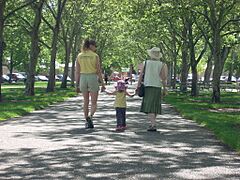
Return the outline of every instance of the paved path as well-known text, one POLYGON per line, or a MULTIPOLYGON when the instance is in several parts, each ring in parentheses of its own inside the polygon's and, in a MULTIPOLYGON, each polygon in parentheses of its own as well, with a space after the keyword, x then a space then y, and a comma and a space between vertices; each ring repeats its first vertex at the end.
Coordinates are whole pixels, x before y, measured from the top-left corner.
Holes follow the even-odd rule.
POLYGON ((216 140, 213 134, 189 120, 183 119, 179 115, 173 108, 166 104, 163 105, 163 115, 158 117, 159 132, 146 132, 147 123, 145 115, 138 112, 139 111, 140 99, 136 97, 128 99, 128 106, 127 121, 129 129, 123 133, 118 133, 114 132, 115 124, 115 112, 112 106, 114 97, 101 94, 99 100, 99 108, 94 119, 95 125, 95 130, 85 130, 82 111, 82 97, 72 98, 63 103, 55 105, 47 109, 34 112, 26 116, 9 120, 0 124, 0 180, 25 179, 23 180, 42 179, 46 180, 53 179, 61 179, 65 180, 72 179, 134 179, 203 179, 240 179, 240 157, 235 153, 216 140))

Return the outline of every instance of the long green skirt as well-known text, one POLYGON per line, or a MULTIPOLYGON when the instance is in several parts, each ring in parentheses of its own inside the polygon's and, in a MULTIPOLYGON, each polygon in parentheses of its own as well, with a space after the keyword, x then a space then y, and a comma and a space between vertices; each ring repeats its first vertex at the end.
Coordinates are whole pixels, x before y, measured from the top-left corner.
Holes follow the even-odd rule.
POLYGON ((162 113, 161 100, 161 88, 155 87, 145 87, 144 98, 143 96, 140 112, 149 113, 161 114, 162 113))

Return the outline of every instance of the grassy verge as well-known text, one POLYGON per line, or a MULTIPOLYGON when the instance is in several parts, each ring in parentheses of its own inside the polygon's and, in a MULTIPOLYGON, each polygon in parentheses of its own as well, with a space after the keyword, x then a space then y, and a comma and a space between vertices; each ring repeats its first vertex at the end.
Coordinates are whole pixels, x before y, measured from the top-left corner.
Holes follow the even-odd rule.
POLYGON ((64 89, 60 89, 57 85, 55 92, 50 93, 46 93, 46 86, 47 86, 46 82, 37 82, 35 88, 35 96, 25 96, 24 94, 24 90, 25 86, 23 84, 7 85, 3 85, 2 90, 3 98, 3 102, 0 103, 0 121, 6 120, 6 119, 14 117, 18 117, 26 114, 35 110, 42 109, 52 104, 57 102, 61 102, 70 97, 72 97, 76 95, 76 94, 73 88, 64 89))
POLYGON ((194 120, 200 124, 204 126, 213 131, 217 138, 232 148, 239 152, 240 152, 240 93, 221 93, 221 104, 214 104, 210 103, 211 101, 211 94, 206 93, 198 97, 192 97, 184 95, 177 95, 174 93, 168 95, 165 99, 166 102, 171 104, 186 118, 194 120))

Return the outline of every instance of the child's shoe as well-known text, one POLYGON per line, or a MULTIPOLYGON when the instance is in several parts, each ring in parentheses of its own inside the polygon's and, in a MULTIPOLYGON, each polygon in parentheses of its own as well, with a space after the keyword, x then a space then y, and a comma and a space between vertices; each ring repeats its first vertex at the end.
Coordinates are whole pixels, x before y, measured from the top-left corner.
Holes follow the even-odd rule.
POLYGON ((124 130, 128 129, 127 128, 126 124, 125 126, 122 126, 123 131, 124 130))
POLYGON ((117 132, 123 132, 125 130, 121 127, 123 126, 117 126, 116 131, 117 132))
POLYGON ((153 127, 151 124, 147 130, 148 131, 153 132, 157 131, 157 129, 155 125, 153 127))

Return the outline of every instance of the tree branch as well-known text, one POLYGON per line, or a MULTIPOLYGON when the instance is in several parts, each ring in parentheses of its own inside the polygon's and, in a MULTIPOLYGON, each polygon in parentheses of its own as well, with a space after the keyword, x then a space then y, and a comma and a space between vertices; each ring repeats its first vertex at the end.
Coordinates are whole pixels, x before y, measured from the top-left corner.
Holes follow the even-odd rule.
POLYGON ((39 40, 39 42, 49 49, 51 49, 51 47, 44 42, 45 41, 39 40))
POLYGON ((200 34, 195 38, 195 42, 193 43, 194 47, 200 39, 202 36, 203 38, 203 34, 202 33, 200 34))
POLYGON ((204 47, 201 52, 196 61, 197 63, 197 65, 202 58, 207 49, 207 42, 205 40, 205 44, 204 47))
POLYGON ((17 16, 18 18, 22 20, 32 29, 33 29, 33 27, 25 18, 21 16, 17 16))
POLYGON ((53 32, 54 28, 43 16, 42 19, 53 32))
POLYGON ((47 7, 50 11, 52 14, 55 20, 57 18, 56 15, 56 14, 53 9, 52 9, 48 3, 46 3, 47 7))
POLYGON ((26 7, 26 6, 30 5, 35 2, 37 2, 37 0, 32 0, 30 1, 25 4, 24 4, 21 6, 15 9, 6 15, 3 20, 4 21, 12 15, 17 11, 21 9, 26 7))
POLYGON ((198 27, 203 35, 211 50, 213 49, 213 48, 209 40, 209 38, 206 33, 203 29, 198 23, 195 16, 193 16, 196 26, 198 27))
POLYGON ((220 36, 223 37, 224 37, 224 36, 236 33, 240 33, 240 30, 235 30, 237 31, 231 31, 226 33, 220 36))
POLYGON ((220 29, 222 31, 229 23, 234 22, 240 22, 240 19, 232 19, 228 21, 224 24, 222 26, 220 29))

